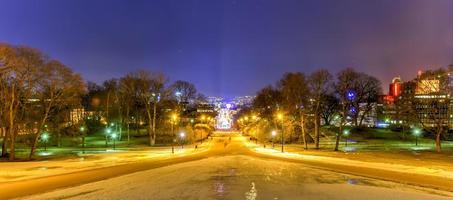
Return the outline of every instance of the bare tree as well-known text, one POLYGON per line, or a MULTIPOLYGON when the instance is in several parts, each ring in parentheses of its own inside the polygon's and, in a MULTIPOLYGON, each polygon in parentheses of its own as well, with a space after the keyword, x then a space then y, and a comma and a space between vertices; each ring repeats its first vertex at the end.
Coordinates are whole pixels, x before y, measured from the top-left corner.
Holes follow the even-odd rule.
POLYGON ((114 78, 112 79, 111 79, 104 81, 103 85, 103 89, 105 93, 105 114, 108 125, 112 119, 112 110, 110 109, 116 102, 117 104, 118 80, 114 78))
POLYGON ((156 124, 157 104, 159 103, 161 96, 163 96, 165 81, 166 83, 166 78, 163 74, 157 73, 153 73, 146 71, 139 71, 130 75, 137 77, 137 85, 138 97, 141 102, 145 107, 146 115, 147 113, 148 125, 149 145, 152 146, 155 144, 156 136, 156 124))
POLYGON ((343 131, 343 126, 345 125, 348 114, 352 104, 356 97, 356 93, 353 89, 356 83, 355 80, 357 80, 360 76, 356 71, 351 68, 347 68, 341 71, 337 75, 337 79, 335 85, 335 93, 340 102, 339 109, 340 120, 339 127, 339 132, 336 133, 336 138, 334 151, 338 151, 340 138, 343 131))
POLYGON ((361 127, 363 123, 364 118, 370 113, 378 100, 378 96, 382 93, 381 82, 376 78, 372 76, 363 73, 359 73, 359 77, 355 80, 356 82, 354 85, 353 89, 355 92, 356 97, 352 100, 355 111, 352 113, 353 119, 355 126, 361 127))
POLYGON ((119 90, 121 102, 121 105, 126 108, 125 109, 126 129, 127 127, 126 133, 127 131, 127 139, 128 145, 130 142, 130 114, 131 110, 134 105, 137 98, 137 79, 134 77, 130 75, 126 75, 126 76, 120 79, 119 86, 119 90))
POLYGON ((307 81, 305 75, 302 73, 288 73, 283 76, 283 78, 279 81, 279 85, 282 92, 282 96, 283 102, 285 106, 285 110, 296 118, 299 123, 302 132, 302 136, 303 144, 306 150, 308 148, 307 141, 306 125, 309 100, 309 96, 310 92, 307 86, 307 81))
POLYGON ((252 108, 258 113, 259 113, 261 117, 269 120, 273 120, 272 119, 276 111, 277 110, 281 107, 282 97, 281 92, 270 85, 266 87, 257 92, 256 98, 254 99, 252 108))
POLYGON ((323 100, 324 95, 328 93, 329 87, 331 86, 332 76, 327 70, 322 69, 317 71, 316 71, 310 75, 309 79, 309 83, 311 96, 314 102, 312 107, 314 116, 314 121, 315 141, 315 145, 316 149, 319 149, 320 131, 321 115, 322 111, 322 107, 325 102, 323 102, 324 98, 323 100))
POLYGON ((179 80, 175 82, 174 82, 170 87, 179 103, 183 102, 188 103, 189 103, 194 100, 197 96, 196 97, 197 92, 196 88, 193 84, 186 81, 183 81, 179 80))
POLYGON ((325 126, 326 125, 330 125, 332 121, 334 116, 337 112, 339 107, 339 101, 337 97, 335 95, 331 94, 324 94, 322 97, 323 101, 322 99, 323 104, 321 104, 321 109, 320 107, 321 113, 321 117, 324 121, 325 126))
POLYGON ((85 85, 80 75, 74 73, 72 70, 56 60, 52 60, 41 67, 37 74, 38 76, 37 83, 35 89, 34 97, 38 99, 38 104, 35 109, 35 110, 39 112, 39 118, 38 123, 32 144, 29 156, 30 160, 34 156, 38 142, 46 123, 58 108, 61 105, 80 104, 80 99, 82 94, 85 90, 85 85))

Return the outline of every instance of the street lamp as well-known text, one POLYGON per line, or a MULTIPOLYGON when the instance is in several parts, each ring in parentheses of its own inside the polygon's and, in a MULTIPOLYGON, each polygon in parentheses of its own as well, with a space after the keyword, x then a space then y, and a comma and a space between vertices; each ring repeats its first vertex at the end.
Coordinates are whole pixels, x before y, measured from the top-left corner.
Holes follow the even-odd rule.
POLYGON ((284 134, 283 130, 284 126, 283 128, 283 117, 284 117, 282 113, 278 113, 277 115, 277 119, 281 121, 281 151, 283 154, 284 150, 284 136, 283 132, 284 134))
POLYGON ((276 147, 275 146, 274 143, 274 139, 277 133, 274 129, 271 133, 272 137, 272 148, 276 147))
POLYGON ((85 153, 85 134, 86 128, 83 126, 81 126, 80 129, 80 131, 82 135, 82 143, 83 153, 85 153))
POLYGON ((48 133, 46 132, 44 132, 41 136, 41 141, 43 141, 45 146, 44 145, 45 149, 43 150, 47 151, 47 143, 50 137, 48 133))
POLYGON ((182 145, 184 145, 184 141, 185 133, 183 132, 180 133, 181 149, 182 148, 183 150, 184 146, 182 145))
POLYGON ((105 146, 107 149, 108 145, 108 137, 112 132, 113 131, 109 128, 106 128, 105 131, 105 146))
POLYGON ((418 128, 414 128, 413 130, 413 134, 415 137, 416 146, 418 146, 418 136, 419 138, 421 134, 421 130, 418 128))
POLYGON ((113 141, 113 150, 115 150, 115 143, 117 136, 117 134, 116 133, 112 133, 111 136, 111 137, 113 141))
MULTIPOLYGON (((176 123, 177 118, 178 118, 177 114, 173 114, 171 117, 171 130, 173 137, 175 137, 174 126, 176 123)), ((172 153, 174 153, 174 140, 172 143, 172 153)))
POLYGON ((345 137, 345 145, 347 148, 348 137, 350 133, 351 132, 347 129, 345 129, 344 131, 343 129, 343 134, 345 137))

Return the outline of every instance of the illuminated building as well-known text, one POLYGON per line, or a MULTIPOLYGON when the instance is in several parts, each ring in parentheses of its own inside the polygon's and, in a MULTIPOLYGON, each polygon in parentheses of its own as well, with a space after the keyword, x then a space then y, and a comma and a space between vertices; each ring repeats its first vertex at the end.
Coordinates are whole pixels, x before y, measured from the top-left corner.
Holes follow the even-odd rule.
POLYGON ((451 76, 451 72, 447 71, 447 72, 439 74, 435 74, 430 72, 425 73, 419 72, 416 81, 415 79, 416 85, 414 93, 414 105, 416 112, 417 116, 424 127, 446 126, 445 127, 450 130, 453 130, 453 101, 451 91, 451 87, 452 81, 451 76))
POLYGON ((400 77, 399 76, 394 78, 393 79, 391 84, 389 84, 389 90, 388 95, 386 95, 383 97, 386 102, 386 103, 390 104, 394 103, 395 99, 401 94, 402 90, 402 82, 400 77))

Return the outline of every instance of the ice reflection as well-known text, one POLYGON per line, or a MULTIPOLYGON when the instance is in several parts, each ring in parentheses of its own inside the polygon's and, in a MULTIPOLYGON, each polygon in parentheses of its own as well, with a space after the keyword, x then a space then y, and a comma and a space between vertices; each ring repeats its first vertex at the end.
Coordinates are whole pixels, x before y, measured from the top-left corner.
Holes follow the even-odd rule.
POLYGON ((224 183, 222 182, 215 182, 214 184, 214 188, 215 192, 219 195, 223 195, 223 194, 225 191, 224 187, 224 183))
POLYGON ((251 187, 249 191, 245 193, 246 200, 255 200, 257 198, 258 192, 255 187, 255 183, 253 182, 251 182, 251 187))
POLYGON ((344 151, 347 152, 352 152, 357 151, 357 148, 355 147, 344 147, 344 151))
POLYGON ((348 184, 352 185, 356 185, 360 182, 358 180, 354 179, 348 179, 347 182, 348 184))

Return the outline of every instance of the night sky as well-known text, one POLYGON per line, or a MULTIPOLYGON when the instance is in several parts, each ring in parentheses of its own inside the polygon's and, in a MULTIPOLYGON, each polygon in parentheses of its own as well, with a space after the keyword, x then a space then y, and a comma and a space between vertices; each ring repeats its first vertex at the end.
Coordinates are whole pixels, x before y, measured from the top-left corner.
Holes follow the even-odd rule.
POLYGON ((142 69, 164 72, 171 81, 181 79, 193 82, 203 94, 229 97, 253 94, 262 87, 275 82, 287 71, 301 71, 309 73, 319 68, 327 68, 334 73, 347 66, 377 76, 386 85, 395 75, 401 75, 403 79, 414 78, 417 70, 442 66, 453 63, 453 0, 355 0, 316 0, 311 1, 295 0, 238 0, 234 1, 206 0, 121 1, 107 0, 0 0, 0 42, 28 45, 42 50, 52 57, 60 60, 82 75, 87 80, 98 82, 114 77, 119 77, 133 70, 142 69))

